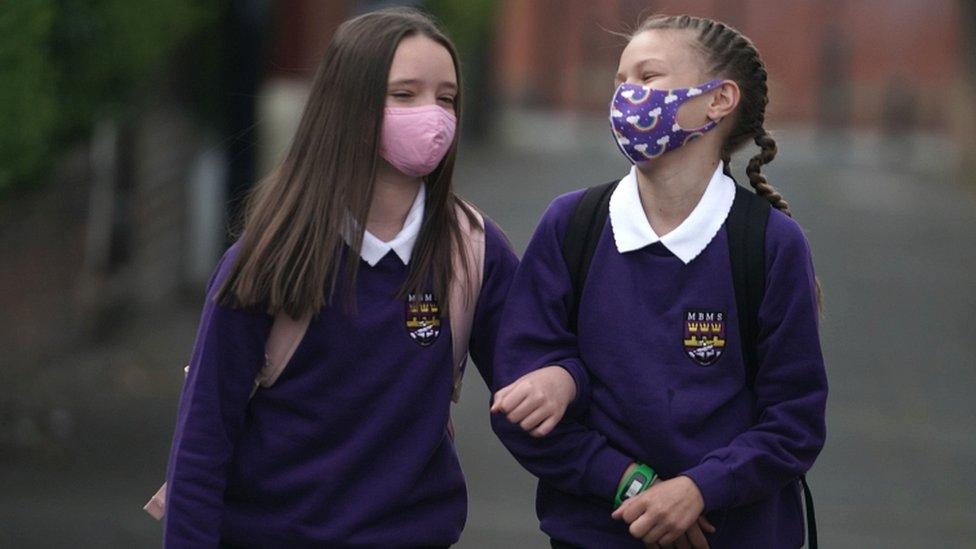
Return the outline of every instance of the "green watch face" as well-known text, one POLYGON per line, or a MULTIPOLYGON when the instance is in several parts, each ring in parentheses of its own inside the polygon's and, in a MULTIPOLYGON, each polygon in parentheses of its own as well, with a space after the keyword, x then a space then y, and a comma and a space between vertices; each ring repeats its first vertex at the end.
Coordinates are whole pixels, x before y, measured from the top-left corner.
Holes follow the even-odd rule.
POLYGON ((614 504, 615 508, 619 507, 624 501, 637 495, 649 487, 656 477, 655 471, 647 465, 642 464, 638 464, 636 469, 630 475, 623 480, 614 495, 614 504))
POLYGON ((637 472, 632 476, 628 485, 621 499, 623 501, 628 499, 638 494, 644 487, 648 479, 643 473, 637 472))

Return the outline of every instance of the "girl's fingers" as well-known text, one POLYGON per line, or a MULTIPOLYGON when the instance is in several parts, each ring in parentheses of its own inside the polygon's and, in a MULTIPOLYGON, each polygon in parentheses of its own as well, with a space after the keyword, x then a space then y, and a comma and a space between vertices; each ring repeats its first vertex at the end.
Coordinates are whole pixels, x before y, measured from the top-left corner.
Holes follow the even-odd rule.
POLYGON ((636 497, 624 501, 618 509, 612 514, 612 518, 620 520, 625 520, 628 524, 643 512, 644 508, 636 497))
POLYGON ((508 393, 504 396, 499 407, 500 411, 508 415, 512 413, 527 397, 527 392, 519 390, 519 388, 515 387, 508 393))
POLYGON ((646 506, 639 499, 634 498, 626 501, 631 505, 622 506, 623 510, 622 516, 623 520, 629 524, 635 521, 641 516, 645 514, 646 506))
POLYGON ((616 520, 623 520, 623 514, 627 507, 632 503, 633 499, 628 499, 623 502, 620 507, 613 511, 611 517, 616 520))
POLYGON ((632 536, 637 539, 642 539, 650 530, 653 525, 651 516, 644 514, 639 516, 634 521, 630 522, 629 531, 632 536))
POLYGON ((494 395, 490 412, 495 413, 500 411, 504 411, 503 404, 504 399, 509 393, 512 386, 510 385, 497 391, 494 395))
POLYGON ((536 408, 526 417, 519 423, 523 430, 527 431, 531 431, 537 428, 543 421, 547 419, 547 413, 540 408, 536 408))
POLYGON ((496 392, 496 399, 494 408, 497 408, 497 411, 507 412, 514 408, 520 400, 519 396, 520 394, 524 399, 525 392, 519 390, 519 382, 515 382, 496 392))
POLYGON ((669 545, 662 539, 668 532, 667 528, 662 522, 654 523, 643 539, 646 543, 658 543, 661 545, 669 545))
POLYGON ((695 549, 708 549, 709 546, 700 526, 699 522, 692 525, 686 533, 686 535, 691 547, 695 549))
POLYGON ((506 417, 512 423, 518 424, 536 410, 537 406, 525 395, 514 395, 509 399, 518 398, 518 404, 511 407, 506 417))
POLYGON ((704 515, 699 517, 697 522, 700 528, 705 532, 711 534, 716 532, 716 529, 704 515))
POLYGON ((543 437, 549 434, 559 422, 555 415, 554 415, 547 418, 542 424, 532 431, 531 435, 539 438, 543 437))
POLYGON ((688 534, 687 533, 678 537, 673 545, 675 547, 678 549, 692 549, 692 546, 689 540, 688 534))

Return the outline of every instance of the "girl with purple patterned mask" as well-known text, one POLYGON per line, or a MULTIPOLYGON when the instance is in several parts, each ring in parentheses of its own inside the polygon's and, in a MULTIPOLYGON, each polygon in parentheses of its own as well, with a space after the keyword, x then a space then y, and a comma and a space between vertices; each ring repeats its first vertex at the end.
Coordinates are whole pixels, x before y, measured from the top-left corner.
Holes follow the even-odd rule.
POLYGON ((610 124, 613 137, 621 151, 644 174, 667 173, 667 165, 687 164, 689 159, 700 159, 697 163, 714 167, 709 157, 717 157, 728 124, 722 125, 722 120, 732 114, 739 101, 740 91, 735 81, 723 79, 708 73, 706 63, 699 52, 687 46, 687 38, 678 32, 644 32, 634 36, 622 53, 614 83, 616 87, 610 106, 610 124), (702 141, 696 146, 683 148, 695 141, 702 141))
MULTIPOLYGON (((776 156, 776 144, 764 127, 767 98, 766 68, 753 42, 722 22, 691 16, 654 16, 643 21, 629 39, 619 59, 609 111, 610 135, 630 164, 628 174, 617 181, 561 195, 551 203, 527 247, 510 291, 499 336, 495 399, 493 429, 521 464, 540 479, 535 510, 554 549, 589 547, 800 547, 805 542, 800 487, 824 443, 827 384, 818 331, 819 293, 808 244, 782 196, 767 182, 761 168, 776 156), (571 372, 586 400, 544 438, 530 439, 518 428, 521 385, 533 383, 553 363, 571 372), (760 148, 744 170, 755 193, 735 183, 729 163, 733 152, 752 142, 760 148)), ((808 528, 811 548, 816 546, 814 530, 808 528)))

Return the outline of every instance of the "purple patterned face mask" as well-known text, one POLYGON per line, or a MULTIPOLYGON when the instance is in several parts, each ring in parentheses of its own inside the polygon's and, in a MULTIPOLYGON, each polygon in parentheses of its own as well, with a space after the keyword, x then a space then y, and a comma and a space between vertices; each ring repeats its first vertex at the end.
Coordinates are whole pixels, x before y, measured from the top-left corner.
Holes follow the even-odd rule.
POLYGON ((678 110, 683 103, 719 86, 723 81, 716 79, 695 87, 669 89, 655 89, 636 84, 622 83, 617 89, 612 99, 610 111, 610 122, 614 138, 622 153, 634 163, 648 162, 693 140, 716 126, 719 121, 709 121, 702 126, 694 129, 684 129, 676 121, 678 110))

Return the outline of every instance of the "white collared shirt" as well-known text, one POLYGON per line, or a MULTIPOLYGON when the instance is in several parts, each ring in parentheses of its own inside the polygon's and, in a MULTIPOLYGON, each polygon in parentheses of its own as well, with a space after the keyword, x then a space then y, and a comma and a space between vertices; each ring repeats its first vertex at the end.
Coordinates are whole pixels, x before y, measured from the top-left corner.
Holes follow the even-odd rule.
POLYGON ((702 197, 689 216, 674 229, 660 238, 652 228, 642 206, 637 179, 636 166, 632 167, 630 173, 622 179, 612 194, 609 203, 609 216, 617 249, 621 254, 637 250, 660 241, 670 252, 687 264, 700 254, 712 240, 726 220, 735 196, 735 182, 723 173, 724 162, 719 161, 702 197))
MULTIPOLYGON (((392 240, 384 242, 367 230, 364 231, 360 257, 370 265, 374 266, 391 251, 392 249, 405 265, 409 264, 413 248, 418 236, 423 222, 425 206, 425 184, 422 184, 412 205, 404 221, 403 227, 392 240)), ((345 236, 347 244, 350 240, 348 232, 345 236)))

